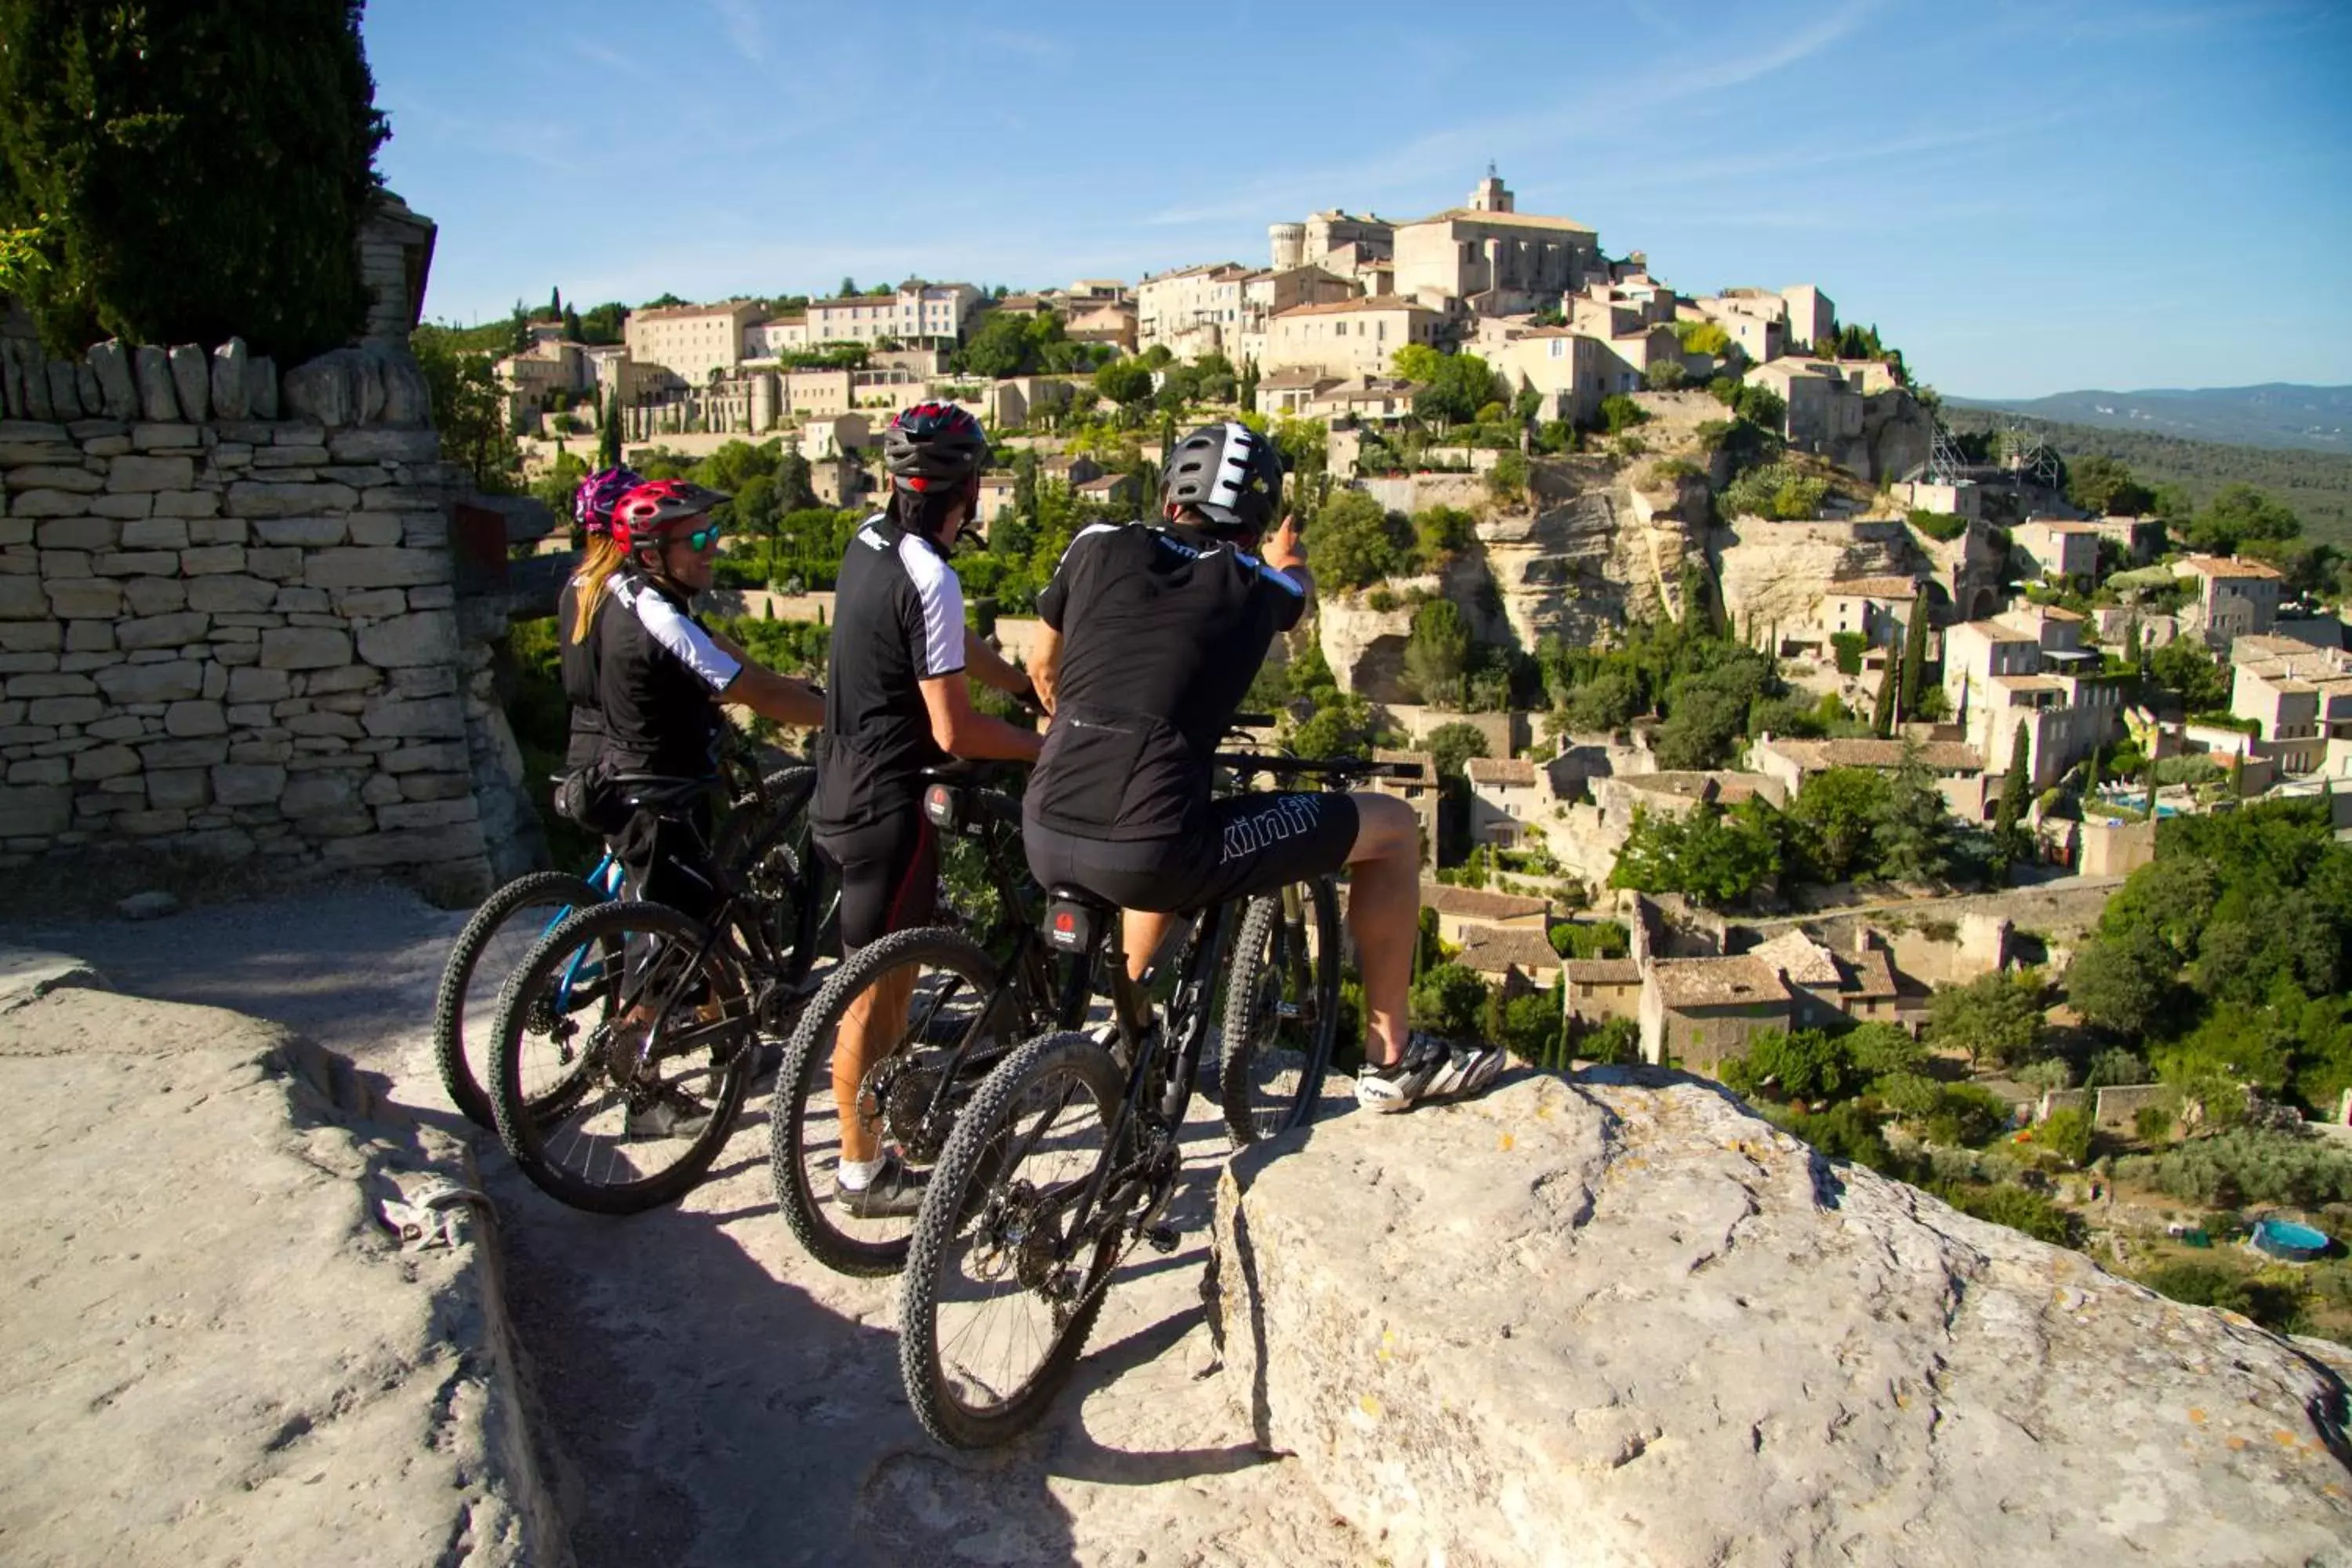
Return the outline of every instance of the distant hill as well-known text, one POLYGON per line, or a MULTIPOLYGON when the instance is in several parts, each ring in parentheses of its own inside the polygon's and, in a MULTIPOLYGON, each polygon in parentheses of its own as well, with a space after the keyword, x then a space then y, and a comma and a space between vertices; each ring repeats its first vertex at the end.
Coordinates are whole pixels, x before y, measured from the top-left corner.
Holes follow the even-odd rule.
MULTIPOLYGON (((2228 445, 2154 433, 2144 428, 2102 428, 2027 416, 2020 422, 2039 433, 2070 459, 2098 453, 2123 462, 2145 484, 2178 486, 2200 506, 2218 489, 2231 483, 2251 484, 2296 511, 2310 537, 2352 550, 2352 455, 2261 445, 2228 445)), ((2000 428, 2011 420, 2009 413, 1974 406, 1955 406, 1957 400, 1947 398, 1944 417, 1954 431, 1971 432, 2000 428)))
POLYGON ((2352 387, 2270 384, 2236 388, 2152 389, 2130 392, 2074 391, 2034 399, 1979 399, 1946 396, 1947 405, 1999 410, 2102 429, 2125 430, 2218 443, 2352 454, 2352 387))

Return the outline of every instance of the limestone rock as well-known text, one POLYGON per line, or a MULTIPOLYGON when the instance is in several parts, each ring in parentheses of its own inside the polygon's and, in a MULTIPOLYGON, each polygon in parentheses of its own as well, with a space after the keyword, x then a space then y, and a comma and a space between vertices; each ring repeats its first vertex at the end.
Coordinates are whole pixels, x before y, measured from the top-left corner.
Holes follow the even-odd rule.
POLYGON ((358 655, 369 664, 382 668, 446 665, 454 662, 457 650, 457 621, 450 611, 425 611, 393 617, 362 627, 357 634, 358 655))
POLYGON ((48 401, 52 413, 49 416, 59 420, 69 421, 80 417, 82 414, 78 381, 74 366, 65 361, 47 361, 44 367, 48 401))
POLYGON ((194 423, 203 423, 210 414, 210 357, 199 345, 189 343, 171 346, 167 357, 182 419, 194 423))
POLYGON ((233 337, 214 351, 211 363, 210 391, 214 414, 220 419, 236 421, 247 418, 252 405, 247 385, 249 355, 243 339, 233 337))
POLYGON ((0 417, 20 420, 31 418, 26 390, 24 372, 20 359, 23 350, 21 340, 9 336, 0 336, 0 417))
POLYGON ((429 388, 420 366, 409 353, 371 346, 370 353, 380 360, 383 399, 379 417, 383 425, 400 426, 428 426, 432 419, 429 388))
POLYGON ((2284 1341, 2229 1314, 2173 1304, 2068 1252, 1975 1219, 1865 1169, 1833 1166, 1708 1083, 1602 1069, 1576 1080, 1523 1078, 1467 1104, 1391 1118, 1350 1117, 1239 1155, 1220 1183, 1217 1227, 1227 1387, 1265 1445, 1296 1454, 1332 1505, 1395 1563, 1977 1564, 1980 1563, 2352 1563, 2352 1458, 2341 1347, 2284 1341))
POLYGON ((176 423, 182 419, 169 360, 163 348, 150 344, 136 346, 132 354, 141 410, 147 421, 162 424, 176 423))
POLYGON ((126 421, 139 416, 139 400, 131 372, 129 351, 119 340, 110 340, 90 346, 86 356, 100 385, 101 403, 105 417, 126 421))
POLYGON ((86 359, 72 365, 78 401, 86 415, 95 417, 105 414, 104 395, 94 366, 86 359))
POLYGON ((278 371, 273 357, 257 355, 249 363, 247 372, 251 418, 266 421, 276 421, 279 413, 279 389, 278 371))
POLYGON ((283 411, 289 416, 311 420, 331 430, 357 422, 359 398, 353 384, 352 350, 338 350, 316 357, 287 372, 282 381, 283 411))

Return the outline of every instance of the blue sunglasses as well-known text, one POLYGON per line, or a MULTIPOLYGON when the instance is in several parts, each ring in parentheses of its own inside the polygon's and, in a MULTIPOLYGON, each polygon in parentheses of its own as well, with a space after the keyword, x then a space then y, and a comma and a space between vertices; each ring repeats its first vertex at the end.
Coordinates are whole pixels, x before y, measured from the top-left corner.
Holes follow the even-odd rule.
POLYGON ((681 536, 690 550, 699 552, 710 549, 722 534, 722 526, 716 523, 711 523, 681 536))

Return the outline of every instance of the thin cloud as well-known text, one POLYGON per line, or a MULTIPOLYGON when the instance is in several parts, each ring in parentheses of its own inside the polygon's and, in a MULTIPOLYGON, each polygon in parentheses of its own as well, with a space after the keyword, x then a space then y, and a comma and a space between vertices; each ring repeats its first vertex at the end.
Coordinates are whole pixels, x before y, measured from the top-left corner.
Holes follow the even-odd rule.
POLYGON ((711 0, 712 8, 718 13, 722 28, 737 53, 753 65, 767 64, 767 47, 764 21, 754 0, 711 0))

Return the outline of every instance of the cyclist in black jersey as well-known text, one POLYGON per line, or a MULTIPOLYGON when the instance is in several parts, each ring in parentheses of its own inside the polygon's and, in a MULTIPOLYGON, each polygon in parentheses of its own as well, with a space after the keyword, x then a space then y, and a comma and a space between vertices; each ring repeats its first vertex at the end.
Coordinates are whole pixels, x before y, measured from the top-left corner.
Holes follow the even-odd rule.
POLYGON ((1054 717, 1024 802, 1024 847, 1041 884, 1075 884, 1123 906, 1129 963, 1140 969, 1176 915, 1351 868, 1349 918, 1363 975, 1367 1015, 1366 1067, 1357 1084, 1360 1101, 1373 1110, 1404 1110, 1420 1100, 1471 1093, 1500 1072, 1501 1052, 1489 1046, 1454 1047, 1407 1030, 1407 994, 1419 917, 1419 820, 1404 801, 1377 793, 1212 795, 1213 757, 1276 635, 1298 624, 1311 586, 1293 521, 1265 534, 1279 512, 1283 467, 1270 440, 1234 422, 1192 432, 1170 453, 1160 524, 1092 525, 1073 540, 1037 605, 1044 626, 1034 678, 1054 717))
MULTIPOLYGON (((1037 735, 972 709, 966 677, 1034 701, 1031 681, 968 628, 950 553, 974 512, 988 447, 977 419, 957 405, 924 403, 902 411, 887 429, 884 449, 893 485, 886 509, 861 526, 846 550, 837 582, 817 784, 809 809, 814 842, 840 872, 840 935, 845 953, 893 931, 934 922, 939 852, 931 826, 920 809, 921 771, 954 757, 1031 761, 1038 754, 1037 735)), ((835 1200, 862 1217, 909 1214, 919 1205, 919 1176, 877 1143, 858 1106, 860 1085, 877 1050, 902 1034, 913 973, 896 970, 861 994, 844 1013, 833 1061, 843 1143, 835 1200)))
MULTIPOLYGON (((605 574, 579 578, 579 598, 591 619, 595 689, 604 731, 596 769, 607 789, 626 794, 628 780, 706 781, 717 778, 723 704, 741 706, 783 725, 813 729, 823 718, 823 702, 806 685, 767 671, 732 643, 705 627, 690 612, 692 596, 710 585, 720 527, 709 514, 730 497, 685 481, 655 481, 630 489, 614 507, 605 574)), ((709 801, 688 810, 635 812, 621 833, 616 850, 638 894, 700 920, 716 905, 719 890, 709 855, 709 801)))

